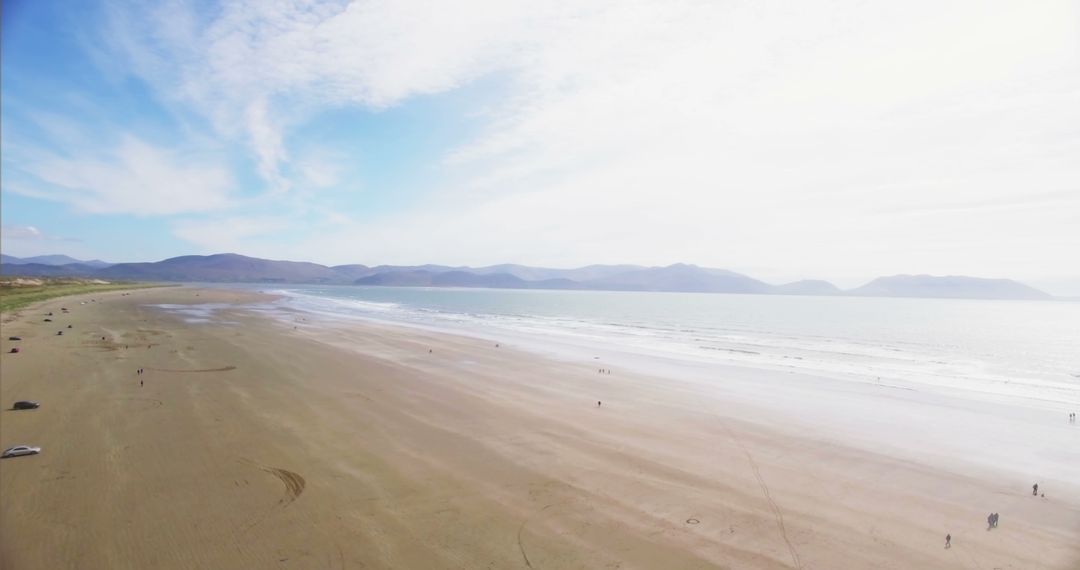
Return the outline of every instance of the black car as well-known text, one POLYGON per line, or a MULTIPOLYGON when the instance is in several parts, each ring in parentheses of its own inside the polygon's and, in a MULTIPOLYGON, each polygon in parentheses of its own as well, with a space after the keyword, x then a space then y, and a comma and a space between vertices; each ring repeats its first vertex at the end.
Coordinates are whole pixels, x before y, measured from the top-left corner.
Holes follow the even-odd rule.
POLYGON ((18 401, 13 404, 12 409, 17 410, 31 409, 35 409, 40 407, 40 403, 33 401, 18 401))

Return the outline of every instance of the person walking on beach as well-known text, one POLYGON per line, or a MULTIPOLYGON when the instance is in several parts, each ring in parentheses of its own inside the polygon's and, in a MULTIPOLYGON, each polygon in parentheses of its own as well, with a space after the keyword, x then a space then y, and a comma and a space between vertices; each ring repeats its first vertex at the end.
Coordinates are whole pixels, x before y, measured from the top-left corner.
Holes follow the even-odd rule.
POLYGON ((143 387, 144 383, 144 382, 141 378, 140 380, 140 387, 143 387))
POLYGON ((945 538, 945 547, 946 549, 951 548, 951 534, 947 534, 945 538))
POLYGON ((601 407, 601 401, 598 401, 597 406, 600 407, 601 407))
POLYGON ((988 525, 987 530, 990 530, 994 525, 994 514, 992 513, 990 514, 989 514, 987 519, 988 525))
POLYGON ((1038 494, 1038 485, 1037 483, 1033 485, 1033 490, 1032 494, 1033 496, 1037 496, 1038 494))
POLYGON ((999 517, 999 513, 993 513, 992 515, 993 521, 992 520, 992 525, 995 529, 998 525, 999 517))

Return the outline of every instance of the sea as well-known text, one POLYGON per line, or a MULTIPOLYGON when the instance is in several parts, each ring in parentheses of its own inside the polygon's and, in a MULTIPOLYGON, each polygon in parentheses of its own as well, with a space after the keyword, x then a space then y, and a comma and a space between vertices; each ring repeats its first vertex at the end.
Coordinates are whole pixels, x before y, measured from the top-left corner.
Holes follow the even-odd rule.
POLYGON ((701 293, 584 291, 296 285, 283 287, 250 286, 283 297, 274 306, 339 320, 364 319, 486 338, 570 358, 605 353, 697 364, 716 363, 775 370, 790 370, 845 380, 942 391, 956 390, 971 394, 1025 402, 1038 407, 1073 409, 1080 407, 1080 302, 713 294, 701 293))

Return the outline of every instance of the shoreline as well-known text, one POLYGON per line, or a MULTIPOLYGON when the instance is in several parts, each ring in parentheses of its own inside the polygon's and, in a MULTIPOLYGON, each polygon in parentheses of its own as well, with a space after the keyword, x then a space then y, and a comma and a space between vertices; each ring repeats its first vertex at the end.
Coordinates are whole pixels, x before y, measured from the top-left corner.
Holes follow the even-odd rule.
POLYGON ((4 445, 43 445, 42 455, 2 460, 0 490, 5 498, 0 518, 0 562, 5 568, 62 567, 108 568, 265 567, 530 567, 831 568, 962 568, 977 558, 980 566, 1073 568, 1080 559, 1080 497, 1056 483, 1044 483, 1047 499, 1032 498, 1019 478, 1002 480, 817 438, 805 418, 769 423, 734 389, 704 392, 700 384, 622 370, 603 376, 585 364, 558 361, 483 340, 369 324, 338 328, 280 322, 246 307, 266 299, 235 290, 179 288, 108 294, 92 306, 72 306, 73 332, 57 338, 25 308, 23 318, 4 326, 4 336, 22 333, 27 351, 3 358, 2 403, 25 397, 43 401, 40 411, 0 413, 4 445), (149 304, 229 304, 208 323, 192 323, 149 304), (1002 513, 1002 528, 986 532, 983 519, 991 510, 1002 513), (946 532, 953 535, 953 549, 940 548, 946 532))
MULTIPOLYGON (((624 331, 605 336, 621 324, 570 320, 568 329, 547 326, 541 321, 519 329, 503 319, 515 320, 516 315, 491 314, 477 320, 472 313, 408 308, 397 312, 397 302, 333 296, 321 297, 301 290, 283 289, 275 291, 290 308, 320 316, 324 323, 360 321, 486 339, 493 342, 513 340, 517 345, 545 356, 565 360, 587 358, 599 353, 633 362, 636 370, 662 361, 682 367, 714 367, 747 368, 772 373, 780 371, 865 384, 869 383, 963 397, 976 397, 992 403, 1017 404, 1065 413, 1080 406, 1080 393, 1075 382, 1076 374, 1060 370, 1054 375, 1031 369, 1000 371, 984 376, 969 368, 943 372, 929 368, 911 369, 907 361, 929 360, 936 365, 948 364, 937 359, 963 360, 964 354, 933 355, 920 353, 917 346, 912 354, 900 354, 908 349, 903 340, 896 346, 867 343, 847 338, 815 337, 815 345, 807 346, 802 338, 791 344, 771 339, 735 328, 724 332, 746 337, 736 340, 709 339, 709 330, 692 331, 694 335, 705 335, 690 344, 668 343, 666 338, 637 337, 624 331), (357 311, 353 304, 364 308, 387 303, 389 307, 371 312, 357 311), (606 325, 600 332, 589 328, 598 324, 606 325), (867 364, 879 362, 889 363, 884 368, 867 364), (843 345, 855 342, 851 349, 843 345)), ((670 366, 649 371, 660 376, 671 374, 670 366)), ((631 331, 640 327, 622 325, 631 331)))

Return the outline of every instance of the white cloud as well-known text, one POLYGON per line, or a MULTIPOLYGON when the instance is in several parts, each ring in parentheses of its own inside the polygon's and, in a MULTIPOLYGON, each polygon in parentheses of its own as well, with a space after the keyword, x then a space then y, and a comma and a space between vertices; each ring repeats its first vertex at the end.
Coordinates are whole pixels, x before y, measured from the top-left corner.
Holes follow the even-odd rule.
POLYGON ((166 100, 189 105, 211 120, 220 134, 248 141, 258 162, 260 173, 275 191, 287 188, 279 167, 287 160, 281 133, 313 112, 328 106, 354 104, 383 109, 414 95, 444 92, 516 60, 515 46, 529 38, 533 16, 542 10, 531 2, 490 0, 464 5, 434 1, 404 2, 227 2, 210 22, 195 8, 179 1, 147 6, 118 1, 112 8, 107 40, 129 61, 134 72, 150 82, 166 100))
POLYGON ((139 215, 162 215, 216 210, 228 206, 231 181, 227 169, 189 154, 161 149, 129 135, 117 147, 101 152, 86 151, 83 158, 44 156, 18 166, 46 184, 4 186, 9 190, 21 194, 70 204, 81 210, 92 213, 125 213, 139 215))
POLYGON ((46 236, 34 226, 22 225, 5 225, 0 226, 0 234, 4 240, 15 239, 42 239, 46 236))
MULTIPOLYGON (((434 190, 413 210, 299 240, 294 247, 302 258, 317 252, 338 261, 483 263, 505 261, 567 265, 603 261, 662 263, 686 261, 756 270, 763 275, 861 278, 904 271, 1032 277, 1071 258, 1080 247, 1080 52, 1077 6, 1073 2, 726 3, 645 0, 630 2, 429 2, 229 3, 210 21, 174 3, 148 16, 159 25, 127 29, 117 40, 159 91, 209 116, 221 133, 250 143, 264 179, 281 188, 289 129, 320 109, 348 104, 381 109, 416 96, 446 92, 498 71, 505 80, 505 97, 482 114, 484 130, 445 158, 456 182, 434 190)), ((302 162, 297 169, 312 186, 334 185, 341 177, 302 162)))
MULTIPOLYGON (((173 234, 200 247, 206 253, 234 252, 251 247, 245 243, 249 238, 265 236, 285 231, 295 225, 289 219, 266 216, 234 216, 230 217, 207 219, 186 219, 173 224, 173 234)), ((272 252, 267 256, 277 258, 272 252)))
POLYGON ((0 240, 10 245, 14 242, 20 250, 28 247, 32 249, 37 248, 49 248, 56 247, 57 242, 65 242, 65 248, 71 244, 81 242, 81 240, 76 238, 50 234, 42 231, 34 225, 4 224, 0 226, 0 240))

